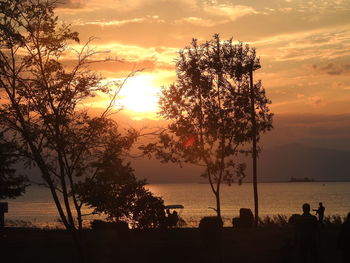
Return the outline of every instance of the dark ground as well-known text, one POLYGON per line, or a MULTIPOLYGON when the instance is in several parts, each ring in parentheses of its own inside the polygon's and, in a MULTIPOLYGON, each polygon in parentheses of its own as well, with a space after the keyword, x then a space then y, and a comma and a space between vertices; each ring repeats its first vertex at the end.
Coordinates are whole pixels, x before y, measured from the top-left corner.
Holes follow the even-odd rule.
MULTIPOLYGON (((162 230, 131 230, 128 238, 119 238, 114 231, 108 230, 93 231, 89 230, 84 231, 86 253, 88 262, 108 263, 117 262, 127 263, 138 262, 169 263, 174 262, 178 263, 187 262, 191 263, 200 262, 236 262, 251 263, 298 262, 297 255, 297 249, 292 246, 294 231, 292 227, 266 227, 255 230, 224 228, 221 242, 221 246, 209 246, 202 241, 198 228, 185 228, 162 230)), ((28 263, 32 262, 59 263, 78 262, 74 245, 69 235, 64 230, 45 230, 26 228, 8 228, 1 230, 0 241, 0 263, 28 263)), ((339 228, 335 226, 321 228, 321 239, 319 252, 320 258, 320 263, 335 263, 340 262, 340 254, 336 247, 336 240, 339 228)))

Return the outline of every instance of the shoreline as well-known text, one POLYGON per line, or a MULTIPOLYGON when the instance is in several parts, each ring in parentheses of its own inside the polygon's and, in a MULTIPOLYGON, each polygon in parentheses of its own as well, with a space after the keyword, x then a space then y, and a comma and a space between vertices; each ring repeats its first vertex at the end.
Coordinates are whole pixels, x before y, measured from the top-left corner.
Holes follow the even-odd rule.
MULTIPOLYGON (((46 221, 26 220, 16 219, 5 219, 5 228, 27 228, 47 230, 64 229, 63 224, 58 221, 54 221, 50 222, 46 221)), ((268 226, 281 227, 288 225, 288 220, 292 214, 288 215, 277 214, 273 215, 259 216, 259 227, 264 227, 268 226)), ((345 221, 347 214, 342 215, 336 214, 334 215, 327 215, 324 219, 325 225, 331 226, 332 225, 339 225, 340 223, 345 221)), ((194 228, 198 228, 201 217, 196 218, 194 217, 187 218, 181 217, 185 222, 186 224, 178 226, 178 229, 194 228)), ((83 221, 83 225, 85 230, 91 229, 91 223, 95 220, 109 221, 105 218, 101 217, 99 218, 87 219, 83 221)), ((232 228, 232 220, 234 216, 231 217, 227 216, 222 216, 223 223, 225 228, 232 228)))

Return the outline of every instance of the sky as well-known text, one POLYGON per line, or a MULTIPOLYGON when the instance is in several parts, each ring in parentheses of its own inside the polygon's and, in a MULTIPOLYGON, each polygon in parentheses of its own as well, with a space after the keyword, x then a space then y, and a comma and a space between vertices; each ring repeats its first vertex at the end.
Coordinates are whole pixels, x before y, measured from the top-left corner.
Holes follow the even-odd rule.
MULTIPOLYGON (((268 96, 272 101, 271 110, 275 115, 275 129, 262 140, 269 146, 298 143, 331 149, 350 150, 350 0, 225 0, 62 0, 56 13, 62 21, 72 24, 73 29, 79 32, 82 44, 93 36, 92 46, 97 50, 107 52, 102 55, 113 59, 108 62, 96 64, 93 68, 110 80, 126 77, 134 69, 144 69, 127 82, 121 93, 120 103, 125 107, 124 114, 134 120, 155 119, 153 123, 157 123, 157 95, 161 86, 167 86, 175 80, 175 61, 179 50, 190 44, 192 38, 196 38, 201 42, 209 40, 214 33, 220 33, 222 40, 231 38, 247 43, 256 48, 262 67, 256 72, 255 79, 261 79, 268 96)), ((101 99, 95 102, 103 106, 105 101, 101 99)))

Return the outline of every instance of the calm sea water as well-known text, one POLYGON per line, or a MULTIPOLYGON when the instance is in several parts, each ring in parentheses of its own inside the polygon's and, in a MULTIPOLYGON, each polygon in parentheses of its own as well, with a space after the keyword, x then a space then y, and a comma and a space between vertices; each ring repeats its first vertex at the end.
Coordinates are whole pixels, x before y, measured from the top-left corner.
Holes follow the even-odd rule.
MULTIPOLYGON (((301 205, 306 202, 310 203, 312 208, 317 208, 319 202, 322 202, 326 208, 325 215, 339 215, 343 216, 350 212, 350 182, 310 182, 306 183, 259 183, 259 204, 261 216, 282 214, 287 215, 301 212, 301 205)), ((215 211, 208 207, 215 207, 215 200, 209 185, 205 184, 152 184, 147 187, 156 195, 161 196, 164 200, 166 205, 173 204, 181 204, 185 207, 180 211, 180 215, 191 225, 196 225, 202 216, 215 215, 215 211)), ((48 226, 59 226, 57 213, 48 189, 32 186, 27 191, 26 195, 13 200, 8 200, 9 204, 9 213, 6 214, 7 224, 21 223, 19 221, 31 222, 35 225, 43 227, 48 226)), ((222 215, 228 219, 239 215, 239 208, 254 208, 252 184, 246 183, 240 186, 234 184, 231 187, 224 185, 222 189, 222 215)), ((90 209, 85 209, 84 213, 89 213, 90 209)), ((91 219, 91 216, 86 219, 91 219)))

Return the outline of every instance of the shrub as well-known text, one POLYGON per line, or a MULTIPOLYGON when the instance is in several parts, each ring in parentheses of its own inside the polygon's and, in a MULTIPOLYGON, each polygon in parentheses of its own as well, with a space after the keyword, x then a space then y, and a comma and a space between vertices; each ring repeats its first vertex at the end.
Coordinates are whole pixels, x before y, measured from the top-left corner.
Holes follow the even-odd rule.
POLYGON ((296 224, 298 220, 301 215, 297 214, 293 214, 288 220, 288 224, 292 225, 296 225, 296 224))
POLYGON ((204 217, 200 220, 199 227, 200 231, 217 231, 222 229, 223 225, 223 223, 220 217, 214 216, 210 217, 204 217))
POLYGON ((254 220, 254 216, 251 210, 252 209, 246 208, 241 208, 240 211, 240 215, 239 226, 242 228, 251 228, 253 225, 254 220))
POLYGON ((324 224, 327 225, 338 225, 342 224, 343 221, 344 223, 346 218, 341 219, 343 218, 339 215, 333 215, 331 216, 326 216, 324 219, 324 224))
POLYGON ((233 218, 232 221, 233 227, 242 228, 251 228, 253 225, 254 220, 254 216, 250 208, 241 208, 240 211, 240 217, 238 218, 233 218))
POLYGON ((103 233, 108 233, 116 236, 120 240, 124 241, 128 241, 129 239, 129 228, 128 223, 123 221, 113 222, 106 221, 100 220, 93 220, 91 223, 91 228, 95 231, 99 231, 103 233))
MULTIPOLYGON (((259 218, 259 225, 265 227, 283 227, 288 225, 289 224, 293 224, 291 223, 289 223, 289 221, 287 218, 287 216, 283 215, 276 215, 272 216, 266 216, 262 218, 259 218)), ((296 219, 293 214, 292 218, 293 216, 292 221, 295 225, 296 219)), ((296 216, 298 216, 297 214, 296 216)))
POLYGON ((110 150, 105 152, 102 160, 93 165, 99 167, 98 171, 93 178, 87 178, 76 185, 76 191, 81 201, 94 209, 93 213, 107 215, 107 219, 114 222, 125 221, 129 223, 132 227, 141 228, 152 228, 161 227, 164 223, 165 217, 163 200, 159 197, 154 196, 150 191, 145 188, 146 181, 137 179, 129 163, 125 163, 123 159, 119 158, 118 147, 112 144, 110 150))
POLYGON ((199 226, 199 230, 201 234, 201 236, 204 242, 208 245, 217 244, 221 237, 223 225, 223 223, 220 217, 213 216, 215 217, 203 217, 200 221, 199 226))

